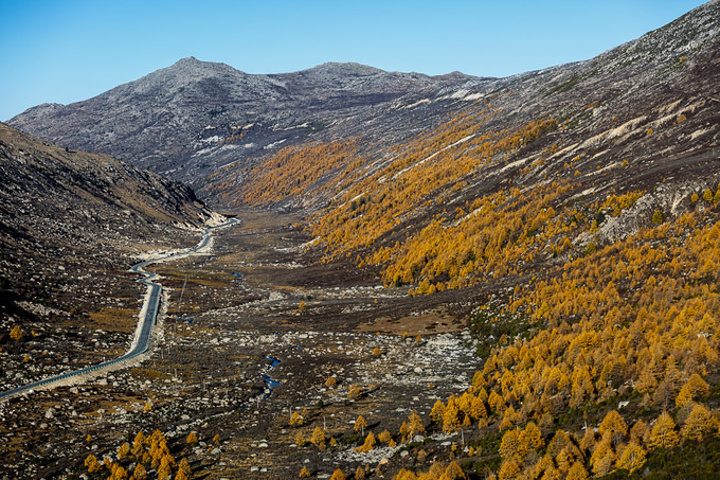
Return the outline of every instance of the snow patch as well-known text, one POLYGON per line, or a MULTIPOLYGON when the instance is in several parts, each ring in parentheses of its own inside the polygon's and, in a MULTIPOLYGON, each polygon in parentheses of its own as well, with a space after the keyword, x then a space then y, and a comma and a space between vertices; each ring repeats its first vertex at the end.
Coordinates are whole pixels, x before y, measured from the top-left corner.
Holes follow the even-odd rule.
POLYGON ((274 148, 279 145, 287 141, 285 140, 287 139, 283 139, 276 142, 270 144, 263 147, 265 150, 269 150, 274 148))

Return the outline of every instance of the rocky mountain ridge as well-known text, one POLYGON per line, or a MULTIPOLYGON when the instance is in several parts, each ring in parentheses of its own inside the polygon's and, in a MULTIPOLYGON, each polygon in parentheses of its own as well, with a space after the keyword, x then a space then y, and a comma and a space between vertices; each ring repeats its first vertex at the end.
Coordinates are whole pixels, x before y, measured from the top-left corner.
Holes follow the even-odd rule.
MULTIPOLYGON (((666 26, 590 60, 504 78, 468 82, 460 88, 448 88, 434 97, 398 99, 371 123, 343 123, 344 137, 330 137, 325 140, 361 139, 350 152, 344 152, 342 159, 352 155, 358 162, 329 160, 336 163, 314 176, 306 173, 296 189, 277 181, 289 167, 285 154, 270 155, 254 169, 242 161, 222 169, 206 181, 213 198, 240 204, 247 202, 280 209, 322 209, 336 200, 340 204, 363 192, 353 189, 349 178, 376 178, 375 186, 365 185, 361 190, 369 194, 383 189, 383 169, 404 169, 416 165, 437 164, 443 155, 454 155, 446 161, 474 155, 472 138, 486 137, 497 139, 546 118, 557 123, 545 138, 520 142, 522 146, 495 156, 490 163, 479 161, 472 175, 455 174, 445 185, 450 189, 460 180, 470 185, 454 195, 457 206, 496 189, 499 181, 523 189, 554 181, 569 181, 577 186, 568 196, 579 195, 588 203, 616 192, 656 188, 666 178, 673 183, 710 181, 715 171, 712 160, 720 142, 717 119, 720 36, 720 2, 714 0, 666 26), (464 136, 440 134, 443 129, 459 129, 458 119, 465 115, 479 119, 463 122, 464 136), (424 156, 413 160, 405 153, 422 147, 424 156), (294 192, 260 197, 252 193, 262 189, 266 192, 294 192), (423 136, 439 136, 431 146, 423 136), (349 165, 363 174, 352 177, 349 165)), ((434 201, 443 194, 443 189, 431 191, 420 209, 428 219, 443 205, 434 201)), ((670 198, 666 207, 675 214, 681 213, 670 198)))
POLYGON ((427 96, 453 85, 463 84, 474 79, 459 73, 436 77, 385 71, 357 64, 328 63, 303 71, 285 74, 259 75, 246 74, 224 64, 203 62, 191 57, 91 99, 66 106, 55 104, 39 105, 10 120, 10 125, 69 147, 109 154, 171 177, 193 183, 222 165, 254 156, 262 156, 279 145, 303 142, 313 138, 316 133, 347 121, 362 122, 372 119, 377 110, 408 94, 427 96))

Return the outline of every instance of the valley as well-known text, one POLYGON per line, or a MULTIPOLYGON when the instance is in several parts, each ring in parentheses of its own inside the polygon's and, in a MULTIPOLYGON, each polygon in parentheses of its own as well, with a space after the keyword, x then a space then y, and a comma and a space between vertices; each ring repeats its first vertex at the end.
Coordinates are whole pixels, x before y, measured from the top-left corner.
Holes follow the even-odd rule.
POLYGON ((426 416, 436 401, 467 387, 478 364, 474 344, 461 318, 472 303, 465 295, 410 303, 405 291, 383 289, 377 278, 362 277, 338 264, 317 266, 312 277, 295 273, 309 261, 301 245, 308 240, 293 224, 293 218, 265 213, 241 212, 242 225, 217 235, 212 253, 154 266, 170 298, 160 319, 161 337, 151 357, 140 366, 108 373, 93 382, 25 395, 1 405, 2 457, 14 461, 2 467, 4 475, 48 477, 77 474, 87 454, 111 453, 142 430, 147 434, 157 429, 167 433, 172 453, 183 456, 206 478, 288 478, 296 475, 303 466, 329 474, 337 467, 375 467, 391 450, 364 455, 354 452, 357 440, 351 421, 362 414, 372 427, 395 432, 413 410, 426 416), (308 439, 319 424, 340 444, 329 452, 295 445, 295 436, 301 431, 308 439), (292 412, 306 411, 302 428, 288 426, 292 412), (192 430, 207 447, 185 445, 185 439, 192 430), (325 385, 331 376, 338 382, 332 388, 325 385), (354 385, 361 389, 357 395, 348 395, 354 385), (39 445, 39 449, 25 450, 27 444, 39 445))
POLYGON ((149 353, 135 364, 75 385, 28 393, 0 404, 0 479, 134 480, 243 479, 543 480, 719 478, 720 462, 720 0, 712 0, 667 25, 591 59, 501 78, 389 72, 353 63, 330 63, 288 74, 249 75, 227 65, 188 58, 80 103, 39 105, 0 125, 0 384, 5 389, 118 356, 127 351, 144 293, 131 265, 197 245, 203 230, 237 218, 237 224, 217 232, 210 249, 147 266, 163 286, 159 320, 149 353))

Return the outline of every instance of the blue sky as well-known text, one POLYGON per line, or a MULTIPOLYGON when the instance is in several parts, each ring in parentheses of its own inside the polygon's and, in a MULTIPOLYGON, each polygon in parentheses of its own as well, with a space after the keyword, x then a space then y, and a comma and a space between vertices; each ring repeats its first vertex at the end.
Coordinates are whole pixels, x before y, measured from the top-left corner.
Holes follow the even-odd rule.
POLYGON ((321 1, 309 0, 232 1, 72 0, 0 0, 0 66, 0 120, 6 120, 30 107, 44 102, 69 103, 86 99, 192 55, 204 61, 222 62, 249 73, 280 73, 305 69, 329 61, 354 61, 386 70, 440 74, 457 70, 477 76, 505 76, 592 57, 661 26, 705 2, 701 0, 497 0, 394 1, 390 0, 321 1))

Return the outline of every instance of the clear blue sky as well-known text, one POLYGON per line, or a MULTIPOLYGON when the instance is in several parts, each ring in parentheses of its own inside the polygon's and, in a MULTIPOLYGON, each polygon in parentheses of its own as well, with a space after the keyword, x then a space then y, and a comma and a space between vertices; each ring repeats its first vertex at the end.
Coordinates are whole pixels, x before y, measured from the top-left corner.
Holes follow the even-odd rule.
POLYGON ((202 1, 106 0, 0 0, 0 120, 6 120, 30 107, 44 102, 67 103, 86 99, 192 55, 204 61, 222 62, 249 73, 279 73, 305 69, 329 61, 354 61, 393 71, 414 71, 429 74, 441 74, 456 70, 479 76, 505 76, 592 57, 665 24, 702 4, 703 0, 481 0, 468 1, 384 0, 268 0, 202 1))

